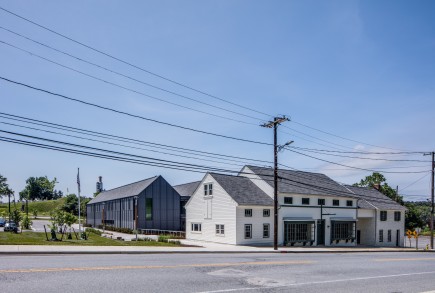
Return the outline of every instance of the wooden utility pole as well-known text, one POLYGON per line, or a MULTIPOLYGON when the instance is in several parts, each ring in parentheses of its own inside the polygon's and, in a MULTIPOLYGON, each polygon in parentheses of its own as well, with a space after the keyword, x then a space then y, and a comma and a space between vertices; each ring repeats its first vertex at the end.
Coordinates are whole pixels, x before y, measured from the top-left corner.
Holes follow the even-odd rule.
POLYGON ((431 155, 432 157, 432 166, 431 170, 432 174, 431 179, 431 209, 430 224, 431 236, 430 241, 431 249, 434 249, 434 187, 435 167, 435 152, 430 152, 432 153, 424 154, 425 155, 431 155))
POLYGON ((434 181, 435 169, 435 165, 434 158, 435 152, 433 152, 431 153, 432 157, 432 167, 431 186, 431 226, 430 224, 431 230, 431 249, 434 249, 434 206, 434 181))
POLYGON ((282 117, 274 117, 274 121, 270 121, 260 126, 274 129, 274 250, 278 250, 278 156, 277 133, 277 128, 280 123, 290 120, 284 116, 282 117))

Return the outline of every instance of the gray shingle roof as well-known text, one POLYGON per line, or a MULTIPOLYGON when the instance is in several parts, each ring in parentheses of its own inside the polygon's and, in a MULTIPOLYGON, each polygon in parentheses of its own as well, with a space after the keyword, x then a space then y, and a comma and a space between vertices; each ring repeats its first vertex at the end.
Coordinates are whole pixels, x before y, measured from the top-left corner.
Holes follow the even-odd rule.
POLYGON ((407 210, 407 208, 394 201, 382 193, 375 189, 363 187, 358 187, 346 185, 345 187, 361 199, 358 203, 359 208, 366 209, 375 209, 375 207, 382 210, 407 210))
POLYGON ((192 182, 178 185, 172 187, 181 195, 179 196, 187 197, 185 196, 189 197, 193 195, 201 181, 194 181, 196 182, 192 182))
MULTIPOLYGON (((323 174, 289 170, 279 169, 278 174, 279 179, 278 184, 278 189, 280 193, 290 193, 316 195, 329 195, 338 196, 353 197, 353 194, 348 191, 344 187, 327 176, 323 174)), ((246 166, 248 168, 262 179, 264 180, 272 187, 274 186, 273 177, 273 169, 268 167, 246 166)))
POLYGON ((156 180, 160 176, 155 176, 153 177, 119 187, 106 191, 101 192, 98 196, 91 200, 88 204, 92 204, 107 201, 123 198, 134 196, 139 194, 156 180))
POLYGON ((209 173, 223 189, 240 205, 250 205, 273 206, 273 200, 250 180, 251 179, 245 177, 239 176, 226 175, 214 173, 209 173))

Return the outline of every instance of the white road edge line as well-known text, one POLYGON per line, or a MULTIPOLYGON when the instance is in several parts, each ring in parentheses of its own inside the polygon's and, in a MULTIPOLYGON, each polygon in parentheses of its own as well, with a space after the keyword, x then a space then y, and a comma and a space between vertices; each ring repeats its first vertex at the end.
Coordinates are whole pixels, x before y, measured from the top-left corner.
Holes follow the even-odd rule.
POLYGON ((357 278, 343 279, 323 281, 312 282, 302 283, 298 283, 281 286, 273 286, 251 287, 241 288, 227 289, 211 291, 207 291, 197 292, 198 293, 208 293, 231 292, 237 291, 258 290, 279 288, 283 288, 297 286, 309 285, 322 284, 339 282, 343 282, 363 280, 376 279, 387 278, 398 277, 409 276, 429 274, 435 274, 435 271, 429 271, 427 272, 412 273, 404 274, 386 275, 382 276, 364 277, 357 278))

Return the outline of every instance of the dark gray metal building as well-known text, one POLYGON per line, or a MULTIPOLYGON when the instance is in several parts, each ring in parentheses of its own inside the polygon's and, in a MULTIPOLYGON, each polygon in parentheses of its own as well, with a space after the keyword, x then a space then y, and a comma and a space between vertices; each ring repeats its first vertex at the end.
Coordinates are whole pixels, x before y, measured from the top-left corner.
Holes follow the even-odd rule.
POLYGON ((201 182, 202 181, 194 181, 196 182, 192 182, 174 186, 174 189, 179 193, 181 202, 180 206, 181 210, 180 209, 181 221, 181 230, 185 231, 186 227, 185 228, 186 218, 186 212, 185 205, 196 190, 201 182))
POLYGON ((181 199, 179 193, 160 175, 137 182, 133 183, 110 190, 101 192, 98 196, 90 201, 87 205, 87 223, 95 227, 104 224, 122 228, 139 229, 156 229, 163 230, 180 231, 182 226, 181 221, 181 199), (137 212, 137 228, 135 221, 137 212))

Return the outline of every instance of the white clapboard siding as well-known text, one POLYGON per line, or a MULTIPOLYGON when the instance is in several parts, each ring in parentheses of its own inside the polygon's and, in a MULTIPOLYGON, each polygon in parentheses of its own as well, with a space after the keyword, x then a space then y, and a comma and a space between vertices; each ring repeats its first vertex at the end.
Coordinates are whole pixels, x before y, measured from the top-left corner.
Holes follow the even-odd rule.
POLYGON ((236 244, 236 208, 237 204, 214 179, 210 174, 207 174, 202 181, 199 187, 186 205, 186 238, 192 240, 197 240, 214 242, 219 243, 236 244), (209 196, 204 196, 204 190, 203 185, 213 183, 213 195, 209 196), (201 223, 202 227, 202 232, 196 232, 192 231, 191 226, 192 223, 201 223), (224 225, 225 235, 216 235, 216 225, 224 225))
POLYGON ((273 245, 273 206, 237 206, 237 245, 273 245), (245 236, 245 224, 252 224, 252 238, 246 239, 245 236), (269 238, 263 238, 263 224, 269 224, 269 238), (252 217, 245 217, 245 209, 252 209, 252 217), (270 217, 263 217, 263 209, 270 209, 270 217))

